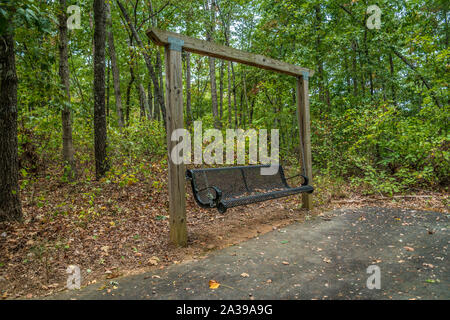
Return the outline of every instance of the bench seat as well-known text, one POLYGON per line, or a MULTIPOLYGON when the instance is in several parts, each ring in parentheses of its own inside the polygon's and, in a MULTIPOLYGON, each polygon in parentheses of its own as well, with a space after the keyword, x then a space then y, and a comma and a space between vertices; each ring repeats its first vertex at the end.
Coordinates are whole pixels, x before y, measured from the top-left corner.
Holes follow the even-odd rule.
POLYGON ((252 166, 245 166, 214 168, 192 169, 186 171, 186 178, 190 180, 195 200, 202 208, 217 208, 219 212, 225 213, 228 208, 284 197, 304 192, 309 193, 313 192, 314 188, 308 184, 308 178, 302 175, 304 181, 302 185, 297 187, 291 187, 287 182, 282 166, 279 166, 278 172, 273 175, 261 175, 261 169, 270 165, 254 165, 252 166))

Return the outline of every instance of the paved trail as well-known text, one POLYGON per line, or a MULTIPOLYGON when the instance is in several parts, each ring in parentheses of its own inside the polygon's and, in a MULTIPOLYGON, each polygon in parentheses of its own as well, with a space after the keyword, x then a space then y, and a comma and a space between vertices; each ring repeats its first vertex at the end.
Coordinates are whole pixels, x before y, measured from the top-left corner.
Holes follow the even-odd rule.
POLYGON ((274 231, 240 244, 213 253, 205 259, 185 263, 150 273, 114 279, 118 288, 108 293, 106 289, 98 290, 104 283, 95 284, 78 291, 65 292, 49 298, 57 299, 340 299, 450 299, 448 252, 449 240, 449 215, 433 212, 380 208, 362 208, 338 210, 327 213, 326 218, 321 217, 274 231), (367 268, 371 265, 378 265, 381 275, 381 289, 367 289, 366 282, 368 277, 367 268), (209 289, 208 283, 212 278, 222 284, 217 290, 209 289))

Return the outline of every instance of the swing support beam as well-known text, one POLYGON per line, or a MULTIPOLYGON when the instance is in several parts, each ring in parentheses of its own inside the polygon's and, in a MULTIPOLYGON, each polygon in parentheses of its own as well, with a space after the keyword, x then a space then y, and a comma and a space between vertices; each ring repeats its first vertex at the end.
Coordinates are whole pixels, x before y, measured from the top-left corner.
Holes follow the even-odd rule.
MULTIPOLYGON (((312 177, 312 165, 310 131, 309 91, 308 85, 310 77, 314 74, 313 70, 282 62, 262 55, 250 53, 229 47, 171 32, 152 28, 147 32, 147 36, 157 45, 165 47, 166 97, 165 95, 166 109, 168 164, 169 209, 170 241, 177 246, 187 246, 187 237, 185 173, 185 164, 175 164, 171 159, 171 151, 176 143, 171 140, 172 132, 177 129, 184 128, 183 113, 183 100, 181 51, 183 50, 202 55, 240 63, 296 77, 297 111, 300 141, 304 156, 299 159, 311 185, 312 177)), ((312 209, 312 194, 303 193, 302 206, 308 210, 312 209)))

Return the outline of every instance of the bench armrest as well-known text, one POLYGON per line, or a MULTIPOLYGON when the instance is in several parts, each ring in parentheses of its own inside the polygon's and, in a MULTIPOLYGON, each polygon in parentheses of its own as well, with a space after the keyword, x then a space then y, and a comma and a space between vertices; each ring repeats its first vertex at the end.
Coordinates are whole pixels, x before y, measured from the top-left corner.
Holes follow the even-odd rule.
POLYGON ((305 186, 309 184, 309 180, 308 177, 302 174, 298 174, 287 178, 285 179, 288 180, 299 176, 303 177, 304 181, 304 182, 300 185, 305 186))

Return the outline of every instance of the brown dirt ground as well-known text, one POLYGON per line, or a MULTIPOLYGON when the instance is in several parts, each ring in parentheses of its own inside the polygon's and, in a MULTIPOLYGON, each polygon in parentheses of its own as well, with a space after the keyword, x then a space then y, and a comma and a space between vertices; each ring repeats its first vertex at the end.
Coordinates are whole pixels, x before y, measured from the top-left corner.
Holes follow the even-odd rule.
MULTIPOLYGON (((195 204, 189 186, 187 190, 187 212, 189 243, 188 248, 177 248, 168 243, 168 202, 164 178, 157 186, 148 182, 148 177, 138 176, 136 181, 130 183, 125 187, 103 181, 79 182, 73 185, 42 177, 31 187, 21 192, 25 220, 21 223, 0 223, 0 298, 7 299, 43 297, 65 289, 67 277, 66 270, 69 265, 76 265, 81 268, 82 286, 120 276, 139 273, 193 259, 201 259, 211 251, 230 246, 283 226, 315 216, 320 216, 328 210, 343 207, 357 207, 370 205, 431 210, 443 212, 448 210, 448 195, 441 193, 421 193, 408 196, 385 197, 379 196, 363 197, 342 187, 338 193, 328 190, 315 195, 316 208, 309 212, 300 209, 301 195, 231 209, 223 216, 215 210, 203 210, 195 204)), ((155 176, 165 177, 163 170, 155 170, 155 176)))

